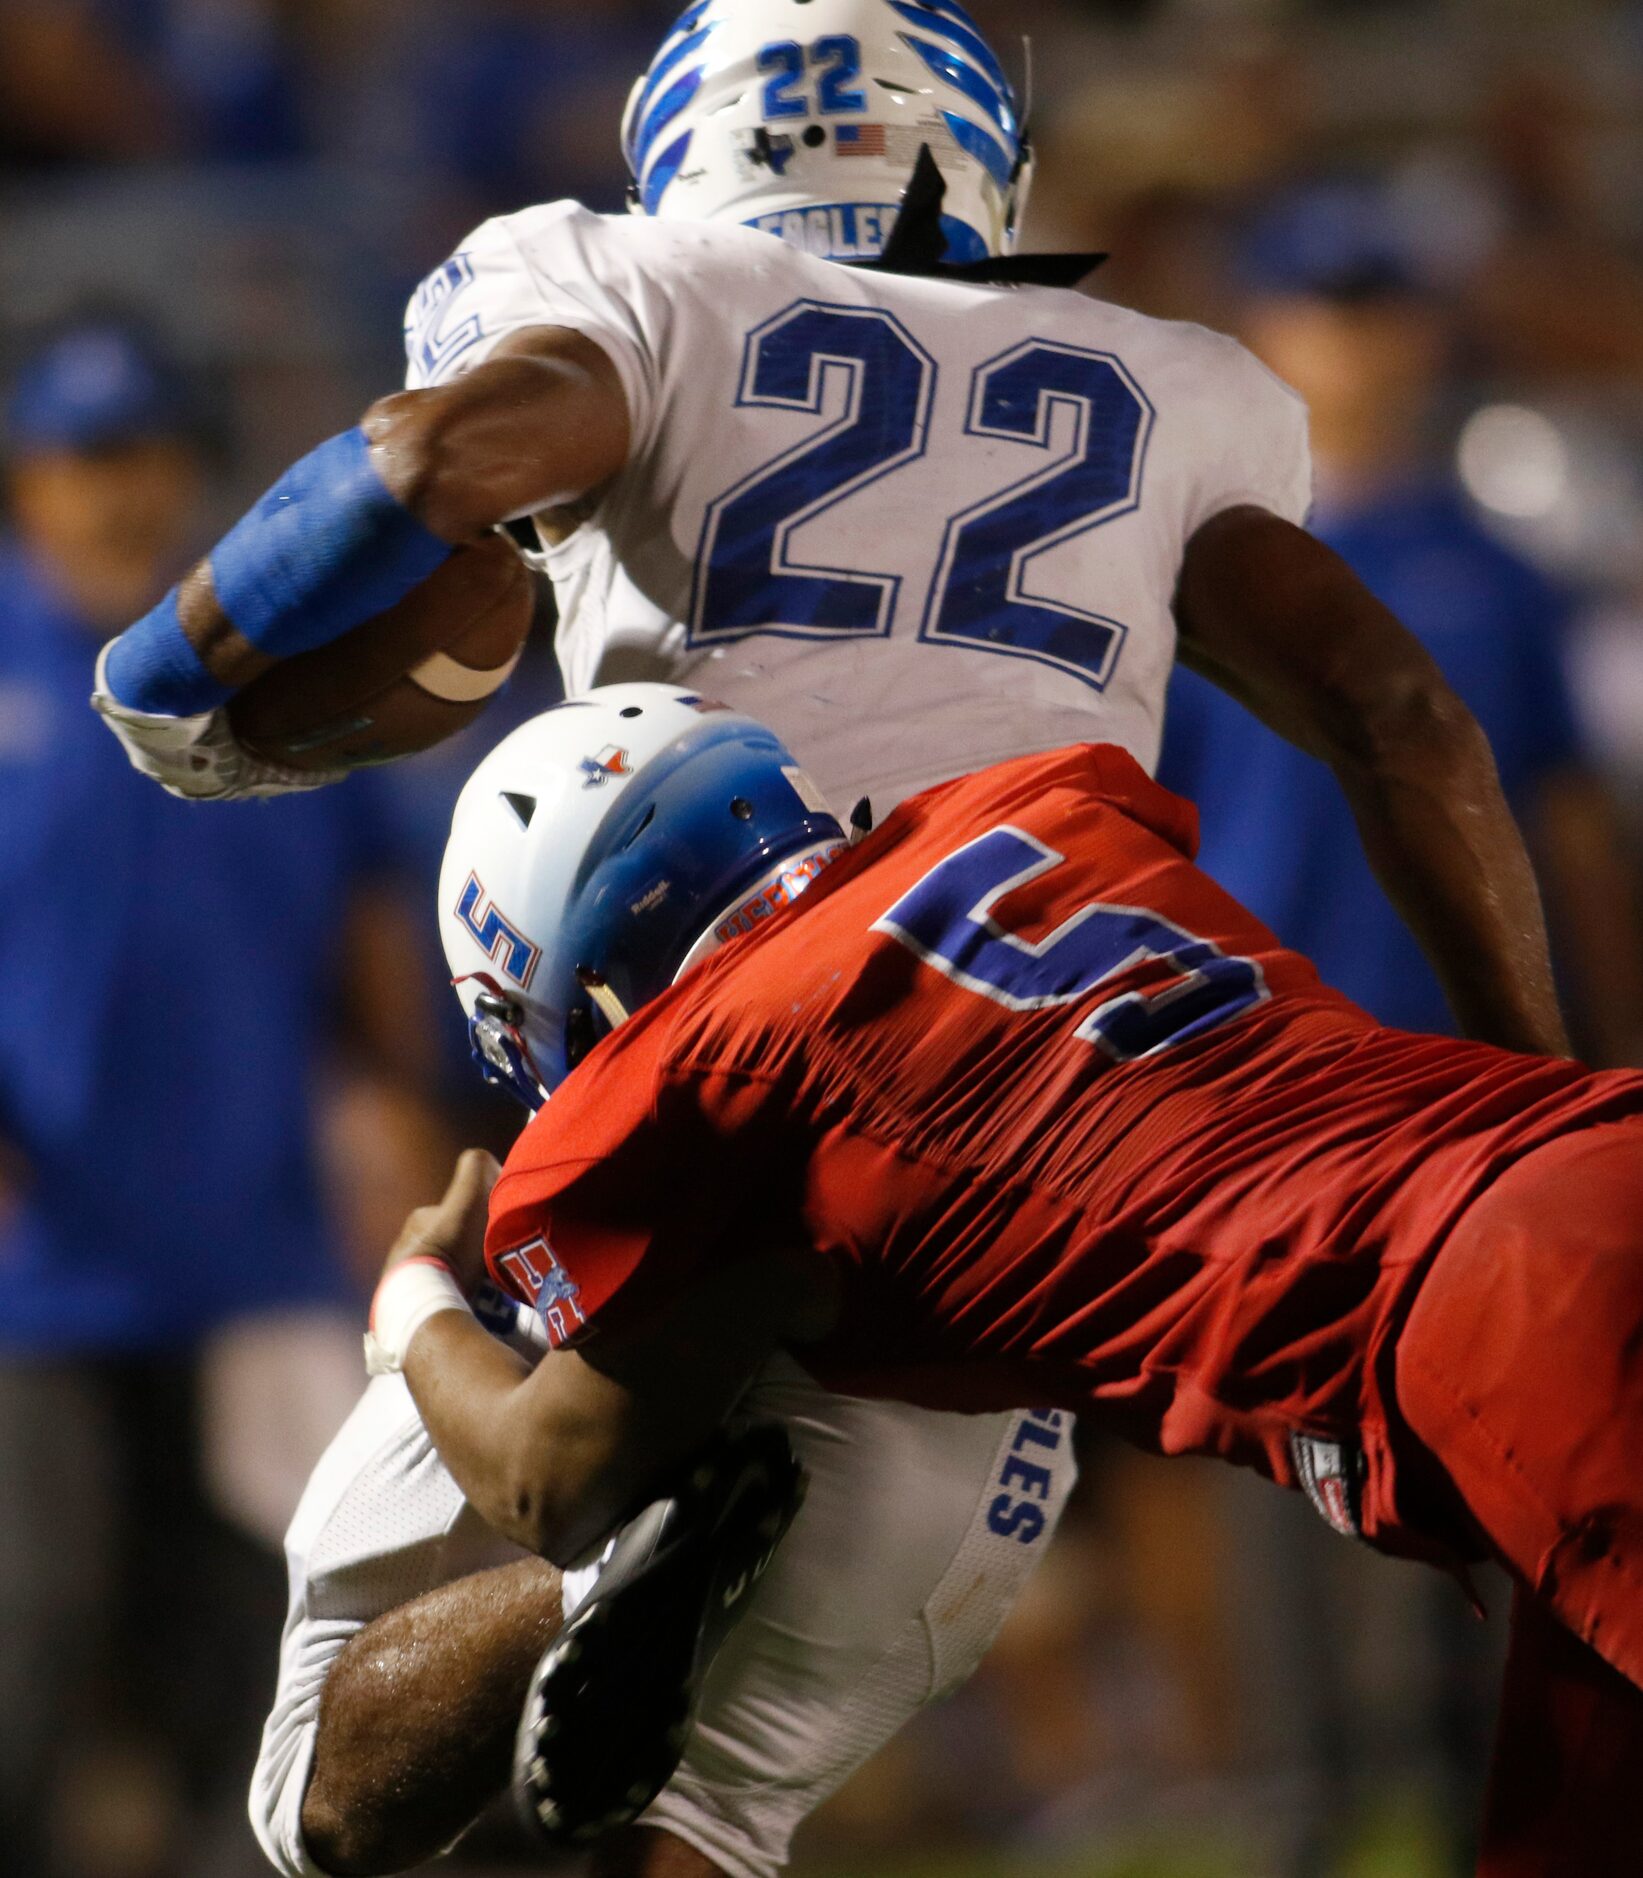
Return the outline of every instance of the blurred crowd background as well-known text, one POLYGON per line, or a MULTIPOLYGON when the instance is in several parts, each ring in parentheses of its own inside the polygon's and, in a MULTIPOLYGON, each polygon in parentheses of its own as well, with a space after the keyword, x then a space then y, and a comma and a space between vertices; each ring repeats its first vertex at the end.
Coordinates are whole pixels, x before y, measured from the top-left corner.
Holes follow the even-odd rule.
MULTIPOLYGON (((404 1210, 437 1190, 453 1143, 505 1143, 512 1119, 472 1082, 433 950, 432 876, 453 794, 481 747, 555 694, 549 619, 508 695, 463 744, 282 807, 189 811, 135 778, 83 704, 98 643, 144 609, 281 467, 398 381, 400 312, 408 291, 482 215, 561 194, 620 209, 619 108, 674 8, 644 0, 0 0, 0 377, 5 381, 0 611, 0 1869, 25 1878, 235 1878, 258 1870, 241 1798, 272 1676, 284 1589, 276 1542, 309 1464, 357 1389, 360 1299, 404 1210)), ((1111 250, 1090 290, 1150 312, 1235 330, 1312 403, 1319 528, 1422 635, 1486 724, 1541 867, 1573 1024, 1592 1061, 1643 1061, 1643 5, 1553 0, 973 0, 999 45, 1030 33, 1040 171, 1023 245, 1111 250)), ((1080 1499, 1025 1608, 970 1690, 923 1720, 807 1830, 800 1868, 869 1878, 1030 1873, 1205 1878, 1460 1878, 1482 1773, 1499 1642, 1452 1585, 1354 1550, 1291 1496, 1186 1464, 1165 1468, 1089 1436, 1080 1499)), ((1436 990, 1369 879, 1328 775, 1178 677, 1163 774, 1202 801, 1207 864, 1385 1019, 1443 1028, 1436 990)), ((500 1826, 449 1868, 514 1870, 500 1826)))

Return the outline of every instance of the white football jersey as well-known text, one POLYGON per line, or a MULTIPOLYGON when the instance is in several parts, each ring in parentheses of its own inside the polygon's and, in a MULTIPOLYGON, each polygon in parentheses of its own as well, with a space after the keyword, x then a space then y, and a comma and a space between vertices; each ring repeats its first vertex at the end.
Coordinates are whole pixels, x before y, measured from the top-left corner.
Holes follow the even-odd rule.
POLYGON ((565 201, 487 222, 419 289, 406 318, 410 386, 431 386, 472 368, 506 335, 534 324, 576 328, 613 359, 631 409, 631 459, 575 534, 543 555, 562 611, 558 647, 569 690, 626 677, 686 682, 769 723, 802 755, 837 810, 867 791, 881 813, 912 791, 998 760, 1085 739, 1117 742, 1152 769, 1175 646, 1172 600, 1186 543, 1203 521, 1234 504, 1257 504, 1299 523, 1310 505, 1305 406, 1233 340, 1196 326, 1162 322, 1062 289, 980 286, 844 267, 744 227, 600 216, 565 201))

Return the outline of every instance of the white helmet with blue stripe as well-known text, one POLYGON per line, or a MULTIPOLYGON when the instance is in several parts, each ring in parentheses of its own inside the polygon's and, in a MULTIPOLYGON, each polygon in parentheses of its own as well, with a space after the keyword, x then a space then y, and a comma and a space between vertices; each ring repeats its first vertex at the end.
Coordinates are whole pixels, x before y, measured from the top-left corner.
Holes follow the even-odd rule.
POLYGON ((841 827, 784 744, 764 725, 679 686, 631 682, 597 688, 519 726, 479 764, 457 801, 439 885, 441 937, 482 1072, 535 1108, 604 1032, 722 944, 787 905, 846 844, 841 827))
POLYGON ((928 146, 947 186, 942 220, 948 262, 967 263, 1011 252, 1030 177, 1031 154, 1014 89, 976 25, 957 0, 697 0, 685 10, 630 96, 622 130, 637 212, 666 219, 732 221, 767 231, 832 260, 875 259, 891 230, 922 144, 928 146))

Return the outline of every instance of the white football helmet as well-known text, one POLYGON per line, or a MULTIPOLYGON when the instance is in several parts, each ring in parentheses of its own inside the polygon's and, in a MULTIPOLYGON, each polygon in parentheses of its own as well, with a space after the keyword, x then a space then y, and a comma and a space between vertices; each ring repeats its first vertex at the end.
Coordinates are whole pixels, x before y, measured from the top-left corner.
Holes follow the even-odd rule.
POLYGON ((458 798, 440 878, 440 927, 446 955, 482 1072, 535 1108, 601 1034, 723 943, 789 903, 845 844, 842 830, 814 786, 773 732, 751 719, 679 686, 633 682, 597 688, 518 727, 479 764, 458 798))
POLYGON ((943 219, 948 261, 964 263, 1010 252, 1030 181, 1031 153, 1014 90, 973 20, 955 0, 698 0, 686 9, 629 96, 622 136, 637 212, 666 219, 730 220, 775 234, 804 249, 836 261, 871 260, 882 251, 922 145, 928 145, 947 185, 943 219))

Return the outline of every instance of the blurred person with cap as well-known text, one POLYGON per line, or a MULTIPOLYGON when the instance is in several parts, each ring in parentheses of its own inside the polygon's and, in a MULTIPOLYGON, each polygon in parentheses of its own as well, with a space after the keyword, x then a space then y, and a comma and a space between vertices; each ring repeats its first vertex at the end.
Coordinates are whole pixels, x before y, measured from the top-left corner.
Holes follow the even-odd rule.
MULTIPOLYGON (((1363 183, 1299 185, 1255 215, 1242 246, 1243 338, 1309 404, 1318 496, 1310 526, 1421 639, 1488 734, 1506 794, 1536 852, 1577 1039, 1596 1064, 1633 1063, 1643 1045, 1643 938, 1611 807, 1590 766, 1564 668, 1563 639, 1572 599, 1480 525, 1438 446, 1449 342, 1444 312, 1425 288, 1385 197, 1363 183)), ((1323 765, 1280 740, 1194 674, 1179 669, 1173 679, 1161 777, 1204 806, 1203 865, 1383 1022, 1414 1030, 1453 1032, 1454 1022, 1413 938, 1375 882, 1343 797, 1323 765)))
POLYGON ((408 1078, 405 969, 393 961, 407 924, 392 897, 369 887, 381 847, 370 788, 326 791, 271 817, 252 804, 206 817, 144 784, 84 709, 98 644, 159 594, 195 547, 208 464, 194 407, 175 365, 136 324, 98 315, 65 326, 22 361, 5 406, 5 495, 12 530, 0 540, 0 1154, 0 1472, 8 1499, 0 1546, 0 1843, 8 1878, 259 1869, 239 1792, 266 1694, 283 1588, 279 1559, 241 1529, 257 1519, 276 1537, 309 1464, 354 1393, 357 1307, 321 1195, 314 1131, 314 1091, 329 1050, 349 1035, 373 1073, 408 1078), (259 1460, 221 1445, 247 1423, 295 1451, 259 1460), (100 1827, 86 1797, 136 1789, 146 1803, 100 1827), (335 1010, 338 951, 371 987, 335 1010))
POLYGON ((181 556, 188 544, 204 485, 199 418, 170 359, 136 325, 117 316, 93 316, 70 326, 27 358, 15 377, 5 409, 4 440, 9 463, 7 497, 20 539, 8 545, 5 572, 8 606, 14 609, 25 590, 40 604, 54 587, 98 637, 181 556))
MULTIPOLYGON (((1562 661, 1570 598, 1486 531, 1471 512, 1440 447, 1450 340, 1444 311, 1425 283, 1385 195, 1364 182, 1323 181, 1294 186, 1255 211, 1241 241, 1242 338, 1309 402, 1317 487, 1311 527, 1420 638, 1487 733, 1507 796, 1537 858, 1576 1038, 1597 1064, 1635 1062, 1643 1042, 1643 934, 1610 803, 1588 760, 1562 661)), ((1453 1594, 1418 1575, 1375 1574, 1348 1548, 1334 1548, 1285 1504, 1217 1483, 1227 1514, 1230 1582, 1238 1586, 1250 1712, 1316 1819, 1293 1869, 1326 1870, 1344 1824, 1390 1788, 1419 1791, 1448 1839, 1446 1871, 1471 1871, 1471 1836, 1494 1696, 1493 1642, 1473 1632, 1453 1594), (1281 1619, 1269 1610, 1272 1583, 1287 1586, 1281 1619), (1374 1666, 1351 1638, 1374 1636, 1374 1666)), ((1372 873, 1346 800, 1326 766, 1280 738, 1202 678, 1178 666, 1171 683, 1159 778, 1201 805, 1200 865, 1380 1020, 1408 1030, 1455 1032, 1436 976, 1372 873)))

